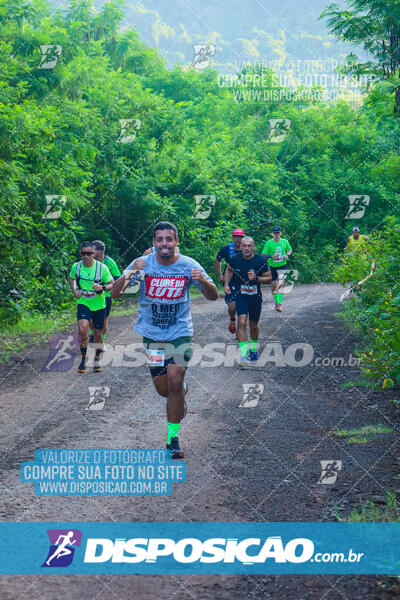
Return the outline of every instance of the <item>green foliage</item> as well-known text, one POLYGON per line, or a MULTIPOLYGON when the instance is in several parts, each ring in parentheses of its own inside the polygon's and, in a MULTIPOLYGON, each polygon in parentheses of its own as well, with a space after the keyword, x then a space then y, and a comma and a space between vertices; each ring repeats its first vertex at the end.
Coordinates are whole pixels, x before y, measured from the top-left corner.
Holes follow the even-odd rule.
POLYGON ((354 283, 366 277, 370 270, 371 259, 375 259, 376 266, 373 276, 353 292, 355 296, 346 302, 344 318, 363 335, 363 349, 361 353, 361 368, 366 377, 385 388, 400 384, 400 332, 399 328, 400 310, 400 259, 398 250, 400 242, 400 220, 392 217, 386 219, 385 224, 379 232, 371 236, 367 254, 359 253, 345 253, 335 272, 336 281, 354 283))
POLYGON ((381 82, 378 88, 375 87, 370 99, 371 103, 379 103, 379 96, 394 94, 394 114, 400 117, 400 5, 398 0, 346 0, 347 6, 345 10, 340 10, 338 4, 333 3, 322 13, 321 17, 328 17, 328 27, 338 40, 347 42, 362 47, 367 54, 367 58, 364 62, 360 62, 356 54, 352 53, 347 57, 347 63, 342 70, 358 79, 363 76, 368 76, 369 84, 381 82))
POLYGON ((400 508, 397 491, 391 490, 386 490, 381 502, 378 504, 372 500, 366 503, 361 504, 353 508, 349 521, 354 522, 396 522, 400 521, 400 508))
POLYGON ((299 282, 330 281, 337 253, 343 246, 354 222, 346 220, 349 194, 368 194, 372 201, 361 224, 368 234, 389 214, 398 215, 400 161, 398 155, 400 125, 383 112, 378 115, 368 105, 357 109, 341 101, 329 106, 311 97, 302 101, 296 91, 274 96, 263 93, 282 90, 271 71, 245 67, 239 74, 263 97, 236 97, 232 88, 220 84, 216 71, 176 68, 168 71, 154 49, 146 47, 135 30, 123 29, 123 4, 117 0, 104 3, 97 13, 91 0, 77 0, 53 13, 43 0, 0 0, 0 266, 0 320, 10 324, 38 311, 49 315, 71 299, 66 277, 77 256, 78 243, 85 239, 105 239, 108 253, 115 257, 122 267, 152 244, 153 225, 160 219, 171 219, 178 226, 181 251, 198 259, 212 275, 214 258, 219 247, 229 242, 232 229, 240 226, 253 236, 260 252, 273 224, 280 224, 295 250, 289 266, 299 271, 299 282), (62 45, 62 53, 54 69, 38 69, 41 44, 62 45), (43 219, 46 195, 65 195, 68 201, 59 219, 43 219), (194 219, 195 195, 214 195, 217 199, 208 219, 194 219), (133 143, 120 143, 120 119, 138 119, 142 122, 133 143), (287 135, 278 143, 269 141, 270 119, 289 119, 287 135))
POLYGON ((362 444, 367 443, 374 440, 378 434, 392 433, 393 429, 381 424, 376 425, 369 425, 363 426, 359 429, 345 430, 335 430, 333 433, 338 437, 344 437, 349 444, 353 443, 362 444))

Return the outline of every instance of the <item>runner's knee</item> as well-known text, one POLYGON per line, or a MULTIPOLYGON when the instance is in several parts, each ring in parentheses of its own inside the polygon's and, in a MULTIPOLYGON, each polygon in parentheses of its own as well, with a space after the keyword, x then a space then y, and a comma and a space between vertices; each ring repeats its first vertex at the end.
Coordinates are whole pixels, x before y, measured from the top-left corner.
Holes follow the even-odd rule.
POLYGON ((78 332, 80 337, 86 337, 88 334, 88 324, 78 324, 78 332))
POLYGON ((183 390, 184 372, 182 374, 181 370, 175 369, 168 369, 168 392, 173 393, 173 394, 178 393, 183 390))
POLYGON ((238 320, 239 326, 241 326, 246 327, 247 323, 247 315, 239 315, 238 320))

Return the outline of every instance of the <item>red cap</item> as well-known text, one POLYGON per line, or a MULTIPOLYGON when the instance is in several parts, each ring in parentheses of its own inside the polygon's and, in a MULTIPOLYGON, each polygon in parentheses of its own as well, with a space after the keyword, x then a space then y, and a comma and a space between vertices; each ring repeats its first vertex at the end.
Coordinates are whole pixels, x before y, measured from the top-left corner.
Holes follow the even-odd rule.
POLYGON ((235 229, 234 228, 234 232, 233 230, 232 235, 245 236, 245 234, 243 230, 239 228, 235 229))

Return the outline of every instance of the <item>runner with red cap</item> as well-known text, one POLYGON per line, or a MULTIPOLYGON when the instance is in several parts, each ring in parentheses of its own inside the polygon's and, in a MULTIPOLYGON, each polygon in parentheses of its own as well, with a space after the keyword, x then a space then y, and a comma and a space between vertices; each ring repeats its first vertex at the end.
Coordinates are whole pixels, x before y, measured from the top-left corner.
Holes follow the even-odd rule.
MULTIPOLYGON (((244 230, 237 228, 232 231, 232 242, 220 249, 215 259, 215 266, 219 279, 222 284, 225 284, 225 276, 226 266, 232 257, 238 254, 241 254, 241 242, 245 235, 244 230), (224 258, 225 264, 224 271, 221 273, 221 262, 224 258)), ((236 310, 235 297, 238 292, 237 282, 233 279, 230 283, 230 294, 225 294, 225 301, 228 306, 228 311, 230 319, 229 330, 233 335, 236 331, 236 310)))

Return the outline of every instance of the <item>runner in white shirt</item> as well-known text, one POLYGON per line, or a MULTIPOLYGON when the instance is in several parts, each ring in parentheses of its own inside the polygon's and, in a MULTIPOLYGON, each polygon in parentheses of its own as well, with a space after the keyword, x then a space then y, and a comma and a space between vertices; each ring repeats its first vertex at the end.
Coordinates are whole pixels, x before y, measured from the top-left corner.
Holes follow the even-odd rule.
POLYGON ((179 445, 178 433, 184 407, 184 379, 188 362, 191 356, 191 343, 193 332, 193 326, 190 311, 190 286, 194 283, 208 300, 217 300, 218 296, 217 288, 200 264, 195 260, 182 254, 176 255, 178 236, 176 226, 169 222, 160 222, 154 228, 154 243, 157 252, 136 259, 130 263, 121 276, 114 284, 111 293, 112 298, 119 297, 128 286, 136 283, 133 277, 138 271, 145 271, 140 283, 138 318, 135 328, 136 332, 142 334, 147 358, 154 384, 159 394, 167 398, 167 449, 171 451, 173 458, 183 458, 184 454, 179 445))

